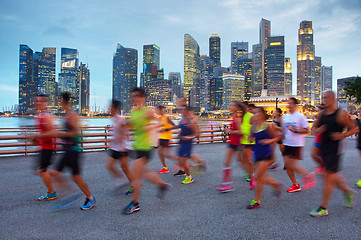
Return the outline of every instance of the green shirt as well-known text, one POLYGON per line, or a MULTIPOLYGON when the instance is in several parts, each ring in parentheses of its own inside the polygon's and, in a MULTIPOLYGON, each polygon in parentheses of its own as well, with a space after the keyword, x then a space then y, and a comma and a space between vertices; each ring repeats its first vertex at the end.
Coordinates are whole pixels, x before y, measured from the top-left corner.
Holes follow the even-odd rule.
POLYGON ((252 113, 248 112, 244 114, 243 119, 241 126, 241 130, 243 135, 241 139, 241 144, 247 145, 254 144, 256 143, 254 142, 252 142, 252 143, 248 141, 248 138, 251 134, 251 126, 252 126, 250 122, 251 118, 253 115, 252 113))
POLYGON ((148 108, 144 107, 141 109, 133 109, 131 112, 131 117, 130 121, 135 133, 134 138, 133 146, 134 150, 139 151, 148 151, 152 149, 153 148, 150 141, 149 131, 145 131, 145 129, 144 128, 150 124, 150 120, 152 120, 147 117, 147 109, 148 108))

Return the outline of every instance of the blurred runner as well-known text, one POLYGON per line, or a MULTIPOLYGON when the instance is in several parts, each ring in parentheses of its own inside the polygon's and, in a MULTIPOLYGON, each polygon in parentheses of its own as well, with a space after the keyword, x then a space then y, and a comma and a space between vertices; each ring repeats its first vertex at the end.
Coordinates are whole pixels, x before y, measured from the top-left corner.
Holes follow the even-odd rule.
MULTIPOLYGON (((358 118, 356 118, 357 128, 358 126, 359 131, 358 135, 357 148, 359 151, 361 157, 361 131, 360 133, 361 129, 361 107, 357 109, 358 113, 358 118)), ((361 188, 361 179, 357 181, 356 184, 357 187, 361 188)))

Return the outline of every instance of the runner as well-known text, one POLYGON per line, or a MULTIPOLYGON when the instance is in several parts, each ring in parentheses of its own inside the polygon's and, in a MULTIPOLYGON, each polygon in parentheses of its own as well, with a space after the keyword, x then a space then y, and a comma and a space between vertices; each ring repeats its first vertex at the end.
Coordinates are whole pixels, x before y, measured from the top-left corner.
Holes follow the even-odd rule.
MULTIPOLYGON (((254 176, 254 166, 251 160, 252 154, 252 148, 255 143, 249 141, 249 137, 251 133, 251 119, 253 115, 253 113, 251 113, 247 102, 243 102, 244 108, 246 112, 244 113, 242 122, 241 127, 241 133, 242 135, 240 143, 241 143, 241 147, 239 153, 239 159, 241 159, 241 163, 248 175, 248 179, 246 180, 250 182, 249 188, 250 190, 254 189, 256 182, 256 180, 254 176)), ((252 109, 250 110, 254 111, 253 107, 251 107, 252 109)))
MULTIPOLYGON (((58 163, 55 169, 51 171, 51 175, 59 186, 70 188, 63 176, 62 172, 66 166, 72 171, 72 179, 77 185, 81 191, 85 194, 86 198, 85 203, 81 206, 81 210, 88 210, 94 207, 96 203, 96 199, 92 195, 87 184, 84 180, 81 175, 80 156, 81 147, 79 145, 81 138, 79 134, 79 122, 77 116, 71 109, 69 102, 71 97, 70 93, 61 93, 61 102, 60 104, 65 113, 64 132, 60 132, 56 133, 56 137, 62 138, 63 142, 64 155, 63 156, 58 163)), ((64 199, 64 202, 57 206, 53 206, 53 210, 58 210, 58 208, 66 207, 66 206, 71 204, 78 198, 73 195, 68 199, 64 199), (71 199, 71 201, 67 200, 71 199)))
POLYGON ((165 183, 158 175, 147 168, 147 164, 151 159, 151 151, 153 148, 151 143, 149 134, 151 130, 161 126, 163 124, 150 124, 151 120, 156 118, 153 110, 145 107, 146 97, 144 90, 139 88, 134 88, 131 92, 132 101, 134 108, 131 112, 130 126, 134 129, 134 139, 133 148, 135 151, 137 159, 134 162, 134 179, 133 183, 135 191, 131 202, 122 210, 123 214, 130 214, 140 210, 138 201, 140 196, 142 180, 143 176, 155 184, 159 186, 159 190, 158 197, 162 199, 166 191, 170 190, 170 185, 165 183))
POLYGON ((171 155, 170 152, 170 141, 172 138, 172 131, 167 129, 174 127, 175 125, 171 119, 164 113, 164 106, 161 105, 157 107, 157 113, 160 117, 160 121, 163 125, 161 131, 160 137, 159 138, 158 155, 160 159, 163 166, 163 168, 156 173, 163 174, 169 173, 169 170, 167 166, 165 161, 165 157, 170 158, 174 160, 178 160, 176 157, 171 155))
POLYGON ((36 98, 35 104, 36 108, 39 113, 36 120, 36 126, 40 133, 29 137, 36 142, 40 149, 40 154, 38 158, 37 166, 37 173, 41 178, 45 185, 47 189, 47 193, 45 195, 38 197, 38 201, 44 201, 56 199, 57 195, 54 189, 51 178, 47 171, 48 166, 51 165, 51 160, 54 153, 56 149, 56 140, 53 136, 55 130, 53 117, 46 111, 48 99, 48 96, 39 94, 36 98))
POLYGON ((302 160, 302 152, 305 141, 305 136, 303 135, 309 133, 309 124, 305 116, 301 113, 297 111, 298 104, 298 100, 294 97, 290 97, 288 103, 289 113, 285 114, 282 119, 285 136, 284 137, 284 142, 285 148, 283 154, 284 157, 286 170, 289 177, 293 184, 292 187, 286 191, 290 193, 297 192, 301 191, 301 187, 298 183, 295 176, 295 172, 299 174, 304 177, 303 182, 303 188, 305 189, 310 188, 315 186, 316 182, 315 178, 313 173, 309 173, 306 169, 298 165, 297 160, 302 160))
MULTIPOLYGON (((321 139, 321 135, 323 134, 319 134, 314 137, 313 147, 312 145, 312 147, 311 154, 313 159, 318 165, 315 170, 314 173, 315 174, 319 174, 325 171, 325 167, 322 160, 320 149, 321 139)), ((322 105, 318 107, 318 112, 322 111, 324 107, 323 108, 323 103, 322 105)), ((312 126, 312 132, 315 126, 315 125, 312 126)))
POLYGON ((256 185, 255 193, 255 197, 247 207, 247 209, 254 209, 260 207, 260 200, 263 192, 264 184, 268 184, 273 186, 275 195, 280 196, 283 188, 283 184, 276 181, 270 176, 268 175, 267 171, 272 163, 273 148, 272 144, 275 143, 281 139, 281 135, 273 126, 266 123, 267 115, 263 108, 259 107, 255 111, 254 120, 255 122, 252 126, 251 130, 250 143, 254 140, 256 141, 253 149, 256 165, 256 171, 255 176, 257 180, 256 185))
MULTIPOLYGON (((356 118, 356 122, 359 130, 358 137, 357 148, 359 151, 361 157, 361 131, 360 133, 361 129, 361 107, 357 109, 358 113, 358 118, 356 118)), ((356 182, 356 186, 360 188, 361 188, 361 180, 359 180, 356 182)))
MULTIPOLYGON (((272 121, 273 123, 273 127, 282 134, 283 133, 282 122, 282 111, 280 108, 276 108, 276 109, 274 113, 272 121)), ((279 165, 276 160, 276 156, 274 153, 272 159, 273 159, 273 163, 270 166, 270 170, 276 170, 279 166, 279 165)), ((281 152, 282 153, 284 149, 282 137, 278 142, 273 144, 273 151, 276 147, 278 143, 279 147, 279 148, 281 152)))
MULTIPOLYGON (((112 133, 113 137, 110 143, 110 147, 109 156, 107 163, 107 168, 112 176, 116 179, 116 187, 114 191, 115 192, 129 185, 129 183, 132 183, 134 178, 133 175, 128 166, 129 158, 129 150, 131 149, 129 135, 130 137, 129 130, 126 120, 119 114, 121 103, 117 100, 113 99, 109 110, 112 117, 112 133), (117 160, 120 160, 121 167, 128 180, 123 179, 123 175, 119 172, 115 165, 117 160)), ((134 193, 134 189, 131 185, 125 195, 130 195, 134 193)))
POLYGON ((329 200, 334 189, 335 185, 343 191, 345 196, 345 207, 352 207, 354 198, 354 194, 347 184, 343 176, 338 172, 341 155, 343 152, 343 139, 349 136, 356 134, 358 130, 354 123, 344 111, 339 110, 336 106, 337 103, 334 91, 325 91, 323 95, 324 110, 319 113, 315 125, 314 134, 322 134, 321 145, 320 147, 322 159, 326 169, 326 174, 324 178, 324 188, 322 202, 319 208, 310 212, 310 215, 314 217, 319 217, 328 215, 328 211, 327 209, 329 200), (343 133, 344 127, 347 127, 347 131, 343 133))
MULTIPOLYGON (((229 192, 234 190, 232 182, 232 169, 231 164, 233 155, 240 150, 240 144, 241 132, 240 128, 242 120, 242 116, 244 113, 244 106, 240 103, 236 101, 232 101, 229 106, 229 110, 231 114, 230 126, 226 130, 229 136, 224 165, 223 174, 223 179, 222 186, 216 189, 224 193, 229 192)), ((238 153, 236 157, 240 157, 238 153)))

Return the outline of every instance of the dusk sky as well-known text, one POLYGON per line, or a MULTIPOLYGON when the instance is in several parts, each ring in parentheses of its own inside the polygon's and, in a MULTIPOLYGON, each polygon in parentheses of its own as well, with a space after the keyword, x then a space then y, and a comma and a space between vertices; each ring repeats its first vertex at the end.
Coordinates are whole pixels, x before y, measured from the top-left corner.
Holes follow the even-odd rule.
MULTIPOLYGON (((90 0, 80 0, 46 1, 0 0, 0 110, 18 103, 19 61, 19 44, 26 44, 35 51, 41 51, 43 47, 57 47, 56 80, 60 69, 60 47, 76 48, 79 52, 80 60, 89 65, 91 80, 91 95, 96 94, 97 106, 106 106, 111 98, 112 82, 112 59, 118 42, 124 46, 138 49, 138 83, 142 64, 142 46, 148 44, 157 44, 161 50, 160 62, 167 78, 169 72, 181 72, 183 81, 183 40, 185 32, 191 34, 200 45, 201 53, 208 55, 208 39, 212 33, 218 33, 221 38, 221 62, 224 67, 230 67, 230 49, 232 41, 248 41, 250 51, 253 44, 259 43, 259 23, 262 18, 271 20, 271 35, 284 35, 286 47, 285 55, 291 58, 295 93, 297 73, 296 55, 299 24, 305 19, 313 22, 316 56, 322 57, 322 65, 333 66, 333 75, 334 83, 338 78, 361 75, 361 0, 355 0, 307 0, 301 1, 279 0, 251 0, 247 1, 235 0, 186 0, 180 1, 158 0, 135 0, 131 1, 119 0, 96 1, 90 0)), ((94 96, 91 96, 91 106, 94 106, 94 96)))

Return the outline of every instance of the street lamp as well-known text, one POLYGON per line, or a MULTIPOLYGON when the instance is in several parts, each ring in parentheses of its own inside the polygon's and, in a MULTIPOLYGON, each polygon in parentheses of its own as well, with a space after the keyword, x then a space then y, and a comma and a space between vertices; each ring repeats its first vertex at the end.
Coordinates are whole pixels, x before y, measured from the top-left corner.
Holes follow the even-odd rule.
POLYGON ((278 98, 276 96, 276 110, 278 107, 278 98))

